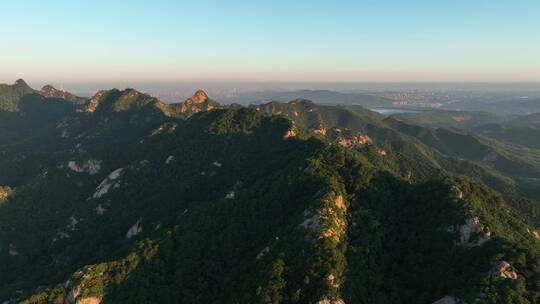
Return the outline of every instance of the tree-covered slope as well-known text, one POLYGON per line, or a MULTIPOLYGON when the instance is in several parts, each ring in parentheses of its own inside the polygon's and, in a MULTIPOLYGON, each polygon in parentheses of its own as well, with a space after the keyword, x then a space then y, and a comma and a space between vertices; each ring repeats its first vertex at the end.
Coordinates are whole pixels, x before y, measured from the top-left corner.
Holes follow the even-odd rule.
POLYGON ((410 124, 420 125, 430 127, 447 127, 466 128, 470 128, 481 125, 486 124, 502 122, 503 118, 487 112, 475 111, 464 111, 442 110, 424 110, 414 113, 399 113, 391 115, 392 117, 410 124))
POLYGON ((517 209, 533 223, 539 224, 540 207, 538 202, 540 195, 535 189, 537 182, 522 177, 536 177, 538 170, 538 153, 524 150, 484 139, 464 131, 448 129, 433 129, 404 123, 392 118, 387 118, 359 106, 321 106, 305 100, 294 100, 288 103, 272 102, 254 107, 267 115, 279 115, 289 118, 302 127, 308 128, 320 135, 334 140, 341 144, 358 150, 373 163, 413 181, 420 181, 442 176, 445 172, 465 176, 481 182, 504 194, 517 209))
POLYGON ((12 85, 4 84, 0 84, 0 111, 8 111, 13 112, 18 110, 19 104, 20 99, 25 95, 35 93, 36 91, 29 87, 24 80, 19 79, 12 85))
MULTIPOLYGON (((0 300, 10 303, 409 303, 433 303, 439 300, 465 301, 469 303, 539 303, 540 247, 537 232, 520 218, 500 195, 482 185, 444 172, 421 179, 408 178, 392 168, 390 145, 363 145, 367 138, 349 138, 349 130, 329 130, 327 138, 299 126, 287 118, 267 115, 256 109, 220 109, 196 113, 186 120, 169 116, 156 101, 138 92, 113 90, 102 94, 93 111, 79 112, 41 96, 37 101, 42 113, 44 130, 36 133, 19 128, 33 123, 33 114, 11 116, 1 123, 11 126, 17 136, 0 140, 0 149, 13 163, 20 154, 19 166, 28 165, 36 169, 3 171, 0 199, 0 300)), ((405 143, 405 139, 380 126, 375 116, 362 126, 382 139, 385 131, 405 143)), ((339 124, 346 114, 336 109, 339 124)), ((417 168, 410 166, 412 176, 417 168)))

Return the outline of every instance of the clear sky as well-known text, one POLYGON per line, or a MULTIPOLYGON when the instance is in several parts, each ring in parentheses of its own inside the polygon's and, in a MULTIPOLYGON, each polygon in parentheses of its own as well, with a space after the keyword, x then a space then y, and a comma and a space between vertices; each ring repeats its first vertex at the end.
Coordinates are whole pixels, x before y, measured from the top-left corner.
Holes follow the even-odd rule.
POLYGON ((140 82, 179 81, 420 81, 540 81, 540 0, 463 0, 397 1, 325 0, 177 1, 53 1, 2 1, 0 15, 0 82, 13 82, 17 77, 33 82, 55 82, 136 81, 140 82))

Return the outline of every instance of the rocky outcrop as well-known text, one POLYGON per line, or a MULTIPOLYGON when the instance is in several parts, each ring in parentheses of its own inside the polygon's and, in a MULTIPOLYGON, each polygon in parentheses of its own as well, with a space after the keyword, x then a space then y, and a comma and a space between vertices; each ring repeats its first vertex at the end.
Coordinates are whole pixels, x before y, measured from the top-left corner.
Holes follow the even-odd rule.
POLYGON ((286 133, 283 136, 284 140, 285 139, 296 137, 297 133, 295 129, 293 128, 289 128, 291 129, 288 129, 286 133))
POLYGON ((342 299, 336 299, 324 298, 315 303, 318 304, 345 304, 345 301, 342 299))
POLYGON ((270 248, 271 247, 267 246, 261 250, 262 251, 258 253, 256 257, 257 260, 259 260, 263 258, 265 254, 266 255, 269 251, 270 253, 270 248))
POLYGON ((488 228, 483 226, 480 221, 478 217, 474 217, 472 218, 467 218, 464 224, 459 227, 460 239, 461 244, 469 247, 480 246, 486 242, 490 239, 491 234, 488 228))
POLYGON ((72 102, 79 105, 84 104, 88 101, 86 98, 80 97, 73 94, 64 90, 59 90, 50 85, 46 85, 40 90, 40 94, 47 97, 58 98, 64 99, 72 102))
POLYGON ((531 232, 531 230, 527 228, 527 230, 526 228, 527 233, 531 234, 532 238, 536 240, 540 240, 540 235, 537 231, 533 230, 531 232))
POLYGON ((116 180, 120 177, 124 169, 120 168, 119 168, 110 173, 98 186, 95 191, 92 197, 93 198, 99 198, 108 193, 112 187, 119 187, 120 183, 114 180, 116 180))
POLYGON ((0 202, 7 200, 11 195, 12 195, 13 191, 12 189, 8 187, 4 187, 0 186, 0 202))
POLYGON ((68 164, 68 168, 69 168, 73 171, 80 173, 87 173, 91 175, 94 175, 100 172, 101 166, 102 161, 100 160, 90 159, 85 162, 79 163, 75 161, 69 161, 68 164))
POLYGON ((451 226, 445 229, 449 232, 459 232, 459 240, 458 244, 467 247, 472 247, 481 246, 491 238, 491 233, 488 227, 485 227, 480 221, 479 217, 469 217, 471 218, 466 218, 464 223, 460 225, 451 226))
POLYGON ((450 195, 451 195, 453 199, 458 200, 460 200, 464 198, 464 193, 455 185, 451 187, 450 191, 450 195))
POLYGON ((372 139, 368 136, 359 134, 354 136, 348 137, 343 137, 338 140, 338 142, 341 146, 348 147, 355 147, 367 145, 372 145, 373 143, 372 139))
POLYGON ((140 234, 141 233, 143 229, 141 225, 141 220, 143 219, 139 219, 132 227, 130 227, 126 234, 126 239, 129 239, 140 234))
POLYGON ((193 96, 180 103, 174 103, 170 105, 170 106, 174 113, 178 116, 184 117, 188 117, 196 113, 200 112, 209 111, 213 109, 222 107, 220 104, 209 98, 207 94, 202 90, 198 90, 193 96))
POLYGON ((77 300, 76 304, 100 304, 101 302, 101 298, 95 297, 88 297, 86 298, 82 298, 78 300, 77 300))
POLYGON ((320 128, 316 128, 312 130, 313 132, 314 133, 321 136, 325 136, 327 132, 326 128, 322 127, 318 127, 320 128))
POLYGON ((165 164, 169 165, 170 164, 175 160, 175 157, 173 155, 169 155, 171 156, 168 156, 165 162, 165 164))
POLYGON ((505 261, 498 261, 493 267, 490 271, 489 275, 491 278, 502 279, 510 279, 514 280, 517 279, 518 275, 514 268, 507 262, 505 261))
POLYGON ((102 91, 99 91, 93 96, 88 105, 86 109, 86 112, 93 113, 91 112, 95 112, 95 111, 99 105, 103 100, 106 95, 107 95, 108 91, 104 90, 100 90, 102 91))
POLYGON ((315 212, 307 210, 304 213, 304 220, 301 224, 302 227, 312 232, 315 238, 326 238, 331 239, 336 242, 340 241, 344 235, 346 230, 346 222, 340 213, 346 211, 346 206, 342 196, 330 192, 323 200, 323 206, 315 212))
POLYGON ((433 304, 466 304, 466 303, 459 299, 453 296, 446 296, 432 303, 433 304))

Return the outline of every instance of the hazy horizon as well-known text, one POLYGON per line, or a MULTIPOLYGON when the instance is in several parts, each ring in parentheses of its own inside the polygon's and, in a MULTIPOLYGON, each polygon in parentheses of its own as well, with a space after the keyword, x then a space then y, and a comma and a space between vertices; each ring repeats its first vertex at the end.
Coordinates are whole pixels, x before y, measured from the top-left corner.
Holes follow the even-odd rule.
POLYGON ((313 1, 275 1, 271 3, 203 1, 195 3, 171 1, 106 2, 76 3, 68 1, 32 1, 4 3, 0 26, 5 29, 0 67, 0 82, 9 82, 22 77, 30 83, 79 83, 240 82, 321 82, 540 82, 540 19, 536 17, 540 9, 538 1, 462 1, 442 2, 420 1, 341 1, 329 2, 313 1))

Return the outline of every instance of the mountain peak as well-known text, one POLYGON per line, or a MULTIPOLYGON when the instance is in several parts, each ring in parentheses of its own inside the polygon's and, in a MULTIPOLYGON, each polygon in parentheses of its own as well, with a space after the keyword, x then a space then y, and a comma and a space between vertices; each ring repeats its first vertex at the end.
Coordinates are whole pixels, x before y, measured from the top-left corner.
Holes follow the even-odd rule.
POLYGON ((189 98, 192 101, 196 103, 200 103, 205 101, 209 99, 208 95, 201 89, 198 89, 193 96, 189 98))
POLYGON ((121 91, 117 89, 105 90, 98 91, 89 102, 85 110, 85 111, 90 113, 98 111, 103 113, 116 112, 120 112, 146 109, 154 110, 156 109, 160 111, 165 115, 168 115, 168 107, 158 99, 147 94, 143 93, 131 88, 126 89, 121 91))
POLYGON ((22 79, 17 79, 14 84, 14 86, 19 87, 29 88, 29 85, 22 79))
POLYGON ((183 102, 178 103, 174 103, 170 105, 171 109, 178 115, 184 117, 188 117, 195 113, 199 112, 212 110, 212 109, 221 107, 220 104, 209 98, 207 94, 203 90, 198 89, 193 96, 187 99, 183 102))
POLYGON ((53 86, 48 84, 44 86, 41 89, 42 92, 55 92, 60 91, 53 86))

